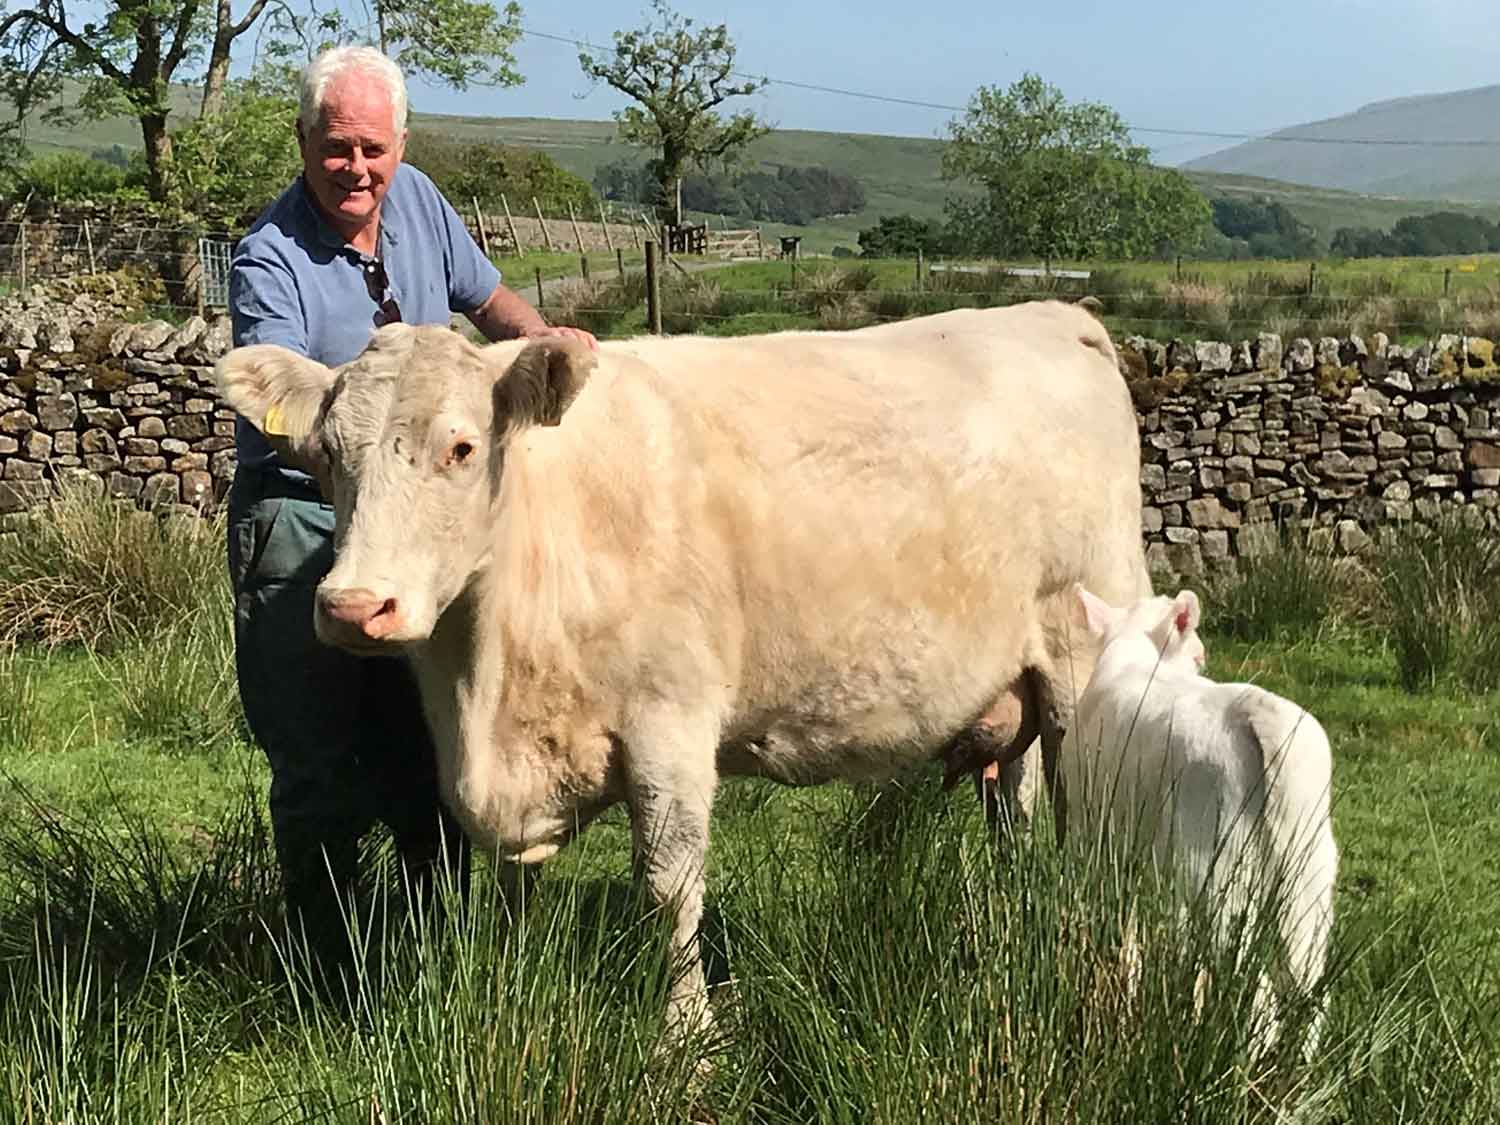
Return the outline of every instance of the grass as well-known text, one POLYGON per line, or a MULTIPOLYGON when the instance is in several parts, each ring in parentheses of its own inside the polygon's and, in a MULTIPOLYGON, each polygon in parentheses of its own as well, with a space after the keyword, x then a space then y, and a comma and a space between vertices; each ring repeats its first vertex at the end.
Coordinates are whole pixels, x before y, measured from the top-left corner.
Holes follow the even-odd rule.
MULTIPOLYGON (((942 795, 933 776, 915 776, 900 818, 873 832, 867 788, 792 790, 742 779, 724 784, 716 814, 705 938, 720 1035, 680 1052, 660 1042, 666 930, 629 883, 629 825, 618 808, 555 859, 519 914, 481 869, 468 907, 436 918, 406 915, 386 842, 373 840, 371 874, 355 927, 366 956, 344 1002, 314 999, 284 927, 264 814, 265 766, 239 730, 224 648, 229 601, 214 591, 176 628, 131 617, 121 596, 112 627, 43 644, 46 630, 0 648, 0 703, 18 700, 27 719, 0 723, 0 975, 0 1122, 153 1120, 828 1121, 1492 1121, 1500 1110, 1500 967, 1491 940, 1500 920, 1491 874, 1500 826, 1489 813, 1500 778, 1493 742, 1500 694, 1467 685, 1462 643, 1414 682, 1396 623, 1453 600, 1406 604, 1378 595, 1425 551, 1427 586, 1489 592, 1496 578, 1477 539, 1441 527, 1422 541, 1391 540, 1354 575, 1294 540, 1204 594, 1210 671, 1219 679, 1253 679, 1308 706, 1328 728, 1335 750, 1335 828, 1343 854, 1324 1046, 1305 1063, 1292 1050, 1253 1056, 1246 1031, 1251 976, 1209 945, 1203 916, 1176 917, 1156 895, 1138 896, 1147 873, 1097 859, 1077 837, 1059 849, 1045 832, 999 851, 965 790, 942 795), (1145 970, 1138 993, 1124 988, 1118 941, 1127 899, 1138 904, 1145 970), (1203 1018, 1192 1015, 1196 967, 1218 970, 1203 1018), (692 1067, 701 1049, 717 1064, 706 1078, 692 1067), (195 717, 187 700, 218 700, 195 717)), ((75 548, 51 539, 54 570, 74 572, 75 548)), ((177 589, 175 578, 135 571, 140 590, 177 589)), ((1246 934, 1251 969, 1265 957, 1261 942, 1246 934)), ((100 575, 125 572, 102 554, 92 558, 100 575)), ((34 547, 29 582, 48 568, 34 547)))
MULTIPOLYGON (((581 257, 587 257, 591 276, 604 278, 617 276, 618 267, 616 255, 608 251, 591 251, 582 256, 575 252, 535 250, 519 256, 497 256, 492 259, 508 285, 532 298, 534 294, 536 272, 540 270, 543 281, 581 276, 581 257)), ((643 268, 644 253, 633 247, 621 247, 627 270, 643 268)))

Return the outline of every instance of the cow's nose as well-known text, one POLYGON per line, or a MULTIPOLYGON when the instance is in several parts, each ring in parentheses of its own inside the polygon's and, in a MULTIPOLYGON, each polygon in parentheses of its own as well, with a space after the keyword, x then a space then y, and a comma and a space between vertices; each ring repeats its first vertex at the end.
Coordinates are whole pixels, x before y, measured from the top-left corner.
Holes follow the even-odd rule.
POLYGON ((395 631, 400 622, 399 606, 396 597, 383 597, 365 588, 320 590, 318 595, 319 607, 324 616, 335 622, 356 628, 371 639, 380 639, 395 631))

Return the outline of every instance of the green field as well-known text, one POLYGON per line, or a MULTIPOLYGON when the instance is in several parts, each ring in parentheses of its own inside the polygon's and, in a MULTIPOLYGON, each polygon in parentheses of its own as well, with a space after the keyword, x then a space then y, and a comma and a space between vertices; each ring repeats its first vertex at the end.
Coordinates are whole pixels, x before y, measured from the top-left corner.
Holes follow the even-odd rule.
MULTIPOLYGON (((759 224, 768 240, 790 233, 803 236, 805 253, 830 253, 835 246, 857 249, 857 233, 886 215, 909 213, 927 219, 940 219, 950 187, 940 176, 941 143, 938 139, 778 129, 753 144, 746 158, 753 164, 823 165, 858 178, 867 191, 867 207, 852 215, 827 217, 803 228, 774 223, 759 224)), ((1500 203, 1456 203, 1427 199, 1405 199, 1306 186, 1248 176, 1194 171, 1189 174, 1207 196, 1267 196, 1285 203, 1325 239, 1341 226, 1365 226, 1387 229, 1402 216, 1447 209, 1500 219, 1500 203)), ((424 114, 414 109, 411 120, 413 128, 430 128, 466 140, 493 140, 542 150, 564 167, 590 181, 599 165, 640 153, 618 142, 612 122, 548 118, 521 118, 424 114)), ((140 147, 139 128, 129 119, 118 118, 61 129, 35 119, 28 125, 28 141, 39 151, 66 149, 87 151, 116 144, 132 149, 140 147)), ((196 92, 177 87, 173 102, 184 116, 196 111, 196 92)), ((690 215, 690 219, 720 221, 715 217, 690 215)))
MULTIPOLYGON (((1312 709, 1334 744, 1334 820, 1342 855, 1325 1042, 1307 1062, 1288 1049, 1252 1057, 1244 1028, 1251 978, 1208 949, 1198 917, 1175 918, 1154 895, 1137 898, 1145 970, 1138 995, 1123 988, 1119 922, 1141 876, 1038 833, 997 851, 966 788, 942 795, 932 772, 913 774, 896 817, 871 816, 872 790, 727 781, 718 797, 705 938, 720 1035, 677 1052, 661 1043, 664 931, 631 890, 628 822, 616 809, 549 864, 523 913, 512 918, 481 870, 470 907, 416 933, 394 906, 388 851, 380 847, 362 919, 386 927, 349 1002, 319 1001, 298 986, 300 959, 286 951, 264 814, 266 767, 242 732, 232 681, 221 524, 163 523, 76 501, 37 517, 20 539, 0 540, 0 771, 0 964, 0 1122, 210 1121, 916 1121, 1491 1122, 1500 1112, 1500 963, 1493 875, 1500 823, 1491 813, 1500 773, 1493 735, 1500 716, 1500 556, 1470 532, 1391 540, 1357 569, 1293 547, 1201 589, 1211 675, 1259 681, 1312 709), (1192 1014, 1197 966, 1209 961, 1217 981, 1201 1018, 1192 1014), (1416 564, 1441 578, 1412 583, 1416 564), (1451 614, 1460 592, 1473 613, 1451 614)), ((1263 943, 1245 935, 1248 964, 1264 963, 1263 943)))

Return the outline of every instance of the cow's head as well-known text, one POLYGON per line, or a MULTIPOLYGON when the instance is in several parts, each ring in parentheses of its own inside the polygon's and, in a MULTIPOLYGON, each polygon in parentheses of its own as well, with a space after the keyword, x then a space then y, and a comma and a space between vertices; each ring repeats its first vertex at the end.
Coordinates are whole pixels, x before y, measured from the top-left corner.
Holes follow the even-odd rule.
POLYGON ((479 349, 446 327, 395 325, 382 328, 359 358, 333 369, 271 344, 231 350, 216 366, 216 377, 225 401, 268 436, 283 456, 315 473, 336 511, 335 564, 320 584, 315 611, 315 631, 324 642, 364 651, 426 639, 447 607, 488 560, 507 447, 530 426, 556 426, 587 380, 596 360, 586 346, 573 340, 511 341, 479 349))
POLYGON ((1147 639, 1162 665, 1175 665, 1186 671, 1196 672, 1202 669, 1206 661, 1206 650, 1198 632, 1201 616, 1200 600, 1192 590, 1182 589, 1174 598, 1160 595, 1143 598, 1128 606, 1116 608, 1077 583, 1075 589, 1080 613, 1095 643, 1101 648, 1121 638, 1147 639))

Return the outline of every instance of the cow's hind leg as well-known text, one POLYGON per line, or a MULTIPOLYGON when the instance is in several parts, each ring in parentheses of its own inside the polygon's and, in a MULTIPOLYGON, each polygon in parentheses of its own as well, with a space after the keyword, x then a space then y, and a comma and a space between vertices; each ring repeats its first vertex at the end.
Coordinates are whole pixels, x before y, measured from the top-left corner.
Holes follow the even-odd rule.
POLYGON ((655 904, 671 913, 676 964, 668 1002, 667 1031, 671 1040, 712 1029, 703 964, 698 950, 699 928, 702 916, 710 814, 717 780, 713 741, 683 737, 681 727, 626 744, 625 764, 634 848, 635 872, 655 904))

